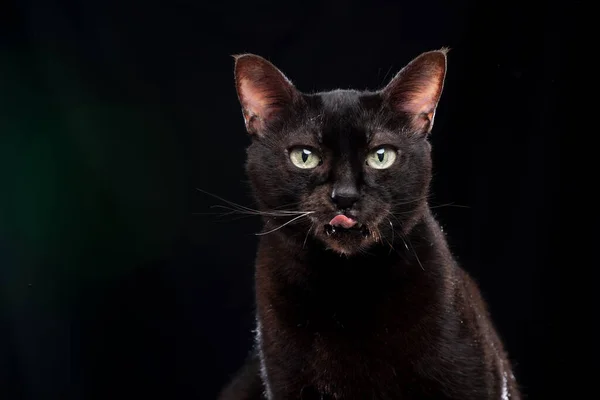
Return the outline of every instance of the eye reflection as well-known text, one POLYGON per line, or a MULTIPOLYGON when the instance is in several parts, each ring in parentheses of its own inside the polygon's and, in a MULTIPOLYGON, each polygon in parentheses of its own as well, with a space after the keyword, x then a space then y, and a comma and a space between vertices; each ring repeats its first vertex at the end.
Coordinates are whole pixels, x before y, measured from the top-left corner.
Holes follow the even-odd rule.
POLYGON ((366 162, 367 165, 375 169, 385 169, 390 167, 394 162, 396 160, 397 152, 394 148, 388 146, 384 146, 376 149, 372 151, 367 155, 366 162))
POLYGON ((292 149, 289 153, 290 159, 295 166, 302 169, 311 169, 316 167, 321 164, 321 159, 315 152, 310 149, 301 147, 297 147, 292 149))

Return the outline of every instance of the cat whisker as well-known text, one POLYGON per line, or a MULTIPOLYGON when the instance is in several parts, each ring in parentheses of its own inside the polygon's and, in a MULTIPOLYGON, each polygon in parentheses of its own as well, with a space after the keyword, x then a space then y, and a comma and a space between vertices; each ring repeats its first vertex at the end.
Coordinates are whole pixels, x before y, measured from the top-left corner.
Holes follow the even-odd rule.
POLYGON ((274 217, 281 216, 287 216, 304 214, 304 211, 289 211, 285 210, 275 211, 264 211, 256 210, 252 211, 246 210, 241 210, 221 205, 214 205, 210 208, 219 208, 224 209, 231 210, 231 213, 239 213, 253 215, 276 216, 274 217))
POLYGON ((196 188, 196 190, 213 197, 226 203, 232 207, 238 210, 243 210, 251 212, 261 212, 258 210, 256 210, 233 202, 225 199, 217 195, 204 190, 199 188, 196 188))
POLYGON ((279 210, 286 207, 296 206, 300 204, 302 202, 292 202, 294 203, 289 203, 275 207, 273 210, 279 210))
POLYGON ((266 232, 256 233, 255 235, 261 236, 264 235, 274 232, 288 225, 297 220, 307 216, 314 213, 314 211, 309 211, 297 216, 276 228, 270 230, 266 232))
POLYGON ((447 207, 466 208, 471 208, 470 206, 464 205, 459 205, 452 203, 444 203, 446 204, 442 204, 430 206, 431 209, 436 208, 447 207))
POLYGON ((314 226, 314 222, 313 224, 312 222, 308 230, 303 243, 302 249, 304 249, 309 235, 310 233, 310 232, 314 226))
POLYGON ((425 270, 418 256, 416 251, 415 251, 414 247, 411 242, 410 239, 406 238, 408 239, 408 242, 417 261, 423 271, 425 270))
MULTIPOLYGON (((409 238, 401 232, 398 232, 400 237, 404 243, 405 247, 408 251, 412 252, 419 265, 423 271, 425 270, 409 238)), ((396 220, 400 225, 402 228, 402 223, 398 217, 392 213, 388 214, 396 219, 396 220)), ((395 229, 393 229, 393 223, 392 226, 393 232, 395 232, 395 229)), ((391 220, 388 219, 390 223, 391 225, 391 220)))
POLYGON ((409 215, 409 216, 413 214, 415 212, 411 211, 403 211, 405 212, 400 212, 390 213, 390 215, 393 215, 397 220, 398 216, 409 215))
POLYGON ((422 201, 429 198, 429 195, 425 195, 417 198, 401 202, 391 204, 394 206, 394 207, 411 204, 412 203, 422 201))
POLYGON ((395 247, 394 249, 393 245, 395 238, 395 232, 394 227, 392 221, 388 218, 387 218, 390 224, 392 232, 392 238, 391 243, 386 237, 386 240, 388 243, 390 247, 390 255, 393 250, 395 253, 395 247))
MULTIPOLYGON (((199 188, 195 188, 199 191, 215 198, 224 202, 229 205, 229 207, 224 205, 214 205, 210 208, 221 208, 231 211, 220 215, 228 215, 236 213, 251 215, 257 215, 279 217, 283 217, 287 216, 304 214, 306 211, 301 211, 285 210, 277 209, 269 211, 263 211, 244 206, 225 199, 217 195, 204 190, 199 188)), ((283 205, 277 208, 288 207, 299 203, 293 203, 291 204, 283 205)))

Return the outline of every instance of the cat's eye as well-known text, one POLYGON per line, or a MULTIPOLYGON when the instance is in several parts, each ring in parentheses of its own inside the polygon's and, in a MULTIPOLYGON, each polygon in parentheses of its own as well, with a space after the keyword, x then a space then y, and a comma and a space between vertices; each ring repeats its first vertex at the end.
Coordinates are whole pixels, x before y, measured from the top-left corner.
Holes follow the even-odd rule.
POLYGON ((311 169, 316 167, 321 164, 321 158, 314 151, 307 148, 298 147, 290 150, 289 155, 292 162, 296 167, 304 169, 311 169))
POLYGON ((373 168, 378 169, 385 169, 390 167, 394 162, 396 158, 397 154, 396 150, 390 147, 381 147, 372 151, 367 155, 366 164, 373 168))

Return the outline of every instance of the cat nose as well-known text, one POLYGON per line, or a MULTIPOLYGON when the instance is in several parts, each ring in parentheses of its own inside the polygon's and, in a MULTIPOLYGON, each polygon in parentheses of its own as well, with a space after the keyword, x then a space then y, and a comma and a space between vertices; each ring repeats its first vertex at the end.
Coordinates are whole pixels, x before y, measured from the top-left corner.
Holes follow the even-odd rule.
POLYGON ((331 196, 333 203, 337 205, 338 208, 343 209, 349 209, 358 201, 359 197, 359 193, 357 188, 353 185, 345 185, 341 186, 334 186, 332 191, 331 196))

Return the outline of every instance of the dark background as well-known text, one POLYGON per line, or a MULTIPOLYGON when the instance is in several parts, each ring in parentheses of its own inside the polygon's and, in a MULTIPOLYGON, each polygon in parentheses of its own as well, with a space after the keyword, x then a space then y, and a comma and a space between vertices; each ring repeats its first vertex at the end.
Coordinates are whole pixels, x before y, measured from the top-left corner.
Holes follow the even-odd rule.
POLYGON ((514 1, 346 2, 259 3, 239 2, 84 0, 66 2, 25 0, 9 2, 1 17, 0 90, 0 399, 135 399, 155 395, 168 399, 212 399, 242 361, 252 342, 253 260, 260 220, 206 216, 219 201, 195 189, 200 188, 241 204, 252 205, 243 167, 247 138, 233 84, 233 53, 253 52, 272 60, 303 92, 342 88, 379 89, 408 61, 423 51, 450 46, 449 70, 432 138, 435 169, 432 204, 459 261, 478 280, 528 399, 555 396, 565 383, 557 380, 556 286, 561 282, 559 259, 569 250, 559 245, 557 217, 563 192, 559 146, 567 82, 564 69, 572 47, 575 3, 537 5, 514 1))

